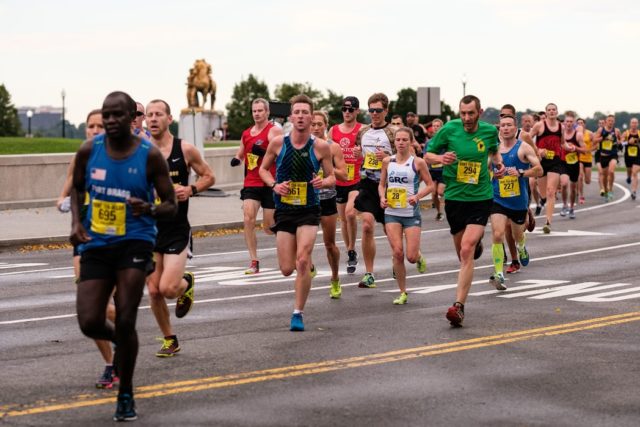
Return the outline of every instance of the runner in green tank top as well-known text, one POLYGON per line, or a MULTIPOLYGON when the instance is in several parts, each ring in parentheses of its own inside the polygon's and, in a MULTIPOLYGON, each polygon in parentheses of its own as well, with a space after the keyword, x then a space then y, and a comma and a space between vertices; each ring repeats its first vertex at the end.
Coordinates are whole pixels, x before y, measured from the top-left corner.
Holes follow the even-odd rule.
POLYGON ((495 168, 493 176, 502 177, 505 169, 498 148, 498 134, 496 128, 478 120, 483 111, 479 99, 471 94, 461 98, 459 106, 460 118, 449 122, 429 142, 426 157, 430 164, 444 164, 443 179, 446 186, 445 193, 446 204, 445 211, 460 264, 455 304, 447 310, 446 316, 453 326, 461 326, 464 316, 464 306, 473 278, 474 260, 480 257, 482 250, 481 241, 489 216, 493 200, 493 192, 489 174, 487 159, 489 156, 495 168))

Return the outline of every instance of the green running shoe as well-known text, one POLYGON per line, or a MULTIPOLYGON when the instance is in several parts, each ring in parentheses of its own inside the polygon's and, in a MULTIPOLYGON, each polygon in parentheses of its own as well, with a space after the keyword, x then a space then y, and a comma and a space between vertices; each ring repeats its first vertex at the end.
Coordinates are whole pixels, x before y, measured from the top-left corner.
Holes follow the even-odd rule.
POLYGON ((420 254, 419 258, 416 263, 416 267, 418 272, 421 274, 426 272, 427 268, 426 261, 422 254, 420 254))
POLYGON ((317 275, 317 270, 314 264, 312 264, 310 270, 310 275, 312 279, 316 277, 317 275))
POLYGON ((366 273, 358 284, 359 289, 360 288, 376 288, 374 275, 370 273, 366 273))
POLYGON ((342 294, 341 287, 339 279, 335 281, 331 280, 330 294, 330 298, 333 299, 339 299, 341 296, 341 292, 342 294))
POLYGON ((393 304, 396 305, 403 305, 407 303, 408 296, 406 292, 402 292, 399 297, 393 300, 393 304))

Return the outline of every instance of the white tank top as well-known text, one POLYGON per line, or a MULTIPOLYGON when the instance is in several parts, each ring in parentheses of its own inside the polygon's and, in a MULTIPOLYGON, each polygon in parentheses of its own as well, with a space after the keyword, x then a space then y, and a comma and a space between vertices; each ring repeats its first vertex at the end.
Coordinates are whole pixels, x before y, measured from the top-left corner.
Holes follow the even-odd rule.
POLYGON ((404 217, 413 217, 419 209, 418 203, 414 207, 408 203, 409 197, 414 195, 418 192, 420 181, 420 175, 415 171, 414 156, 410 156, 406 161, 401 164, 396 161, 395 155, 390 158, 390 160, 387 171, 387 188, 386 193, 388 206, 385 210, 385 214, 390 215, 404 217))

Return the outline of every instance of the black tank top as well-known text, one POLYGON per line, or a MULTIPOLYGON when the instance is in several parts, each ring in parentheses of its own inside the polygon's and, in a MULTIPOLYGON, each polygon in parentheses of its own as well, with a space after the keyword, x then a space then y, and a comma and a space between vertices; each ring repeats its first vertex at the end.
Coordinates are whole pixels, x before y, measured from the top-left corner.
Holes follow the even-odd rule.
MULTIPOLYGON (((166 159, 169 167, 169 171, 171 179, 174 185, 178 184, 182 186, 189 186, 189 170, 182 149, 182 143, 181 139, 174 137, 171 152, 168 158, 166 159)), ((182 224, 188 224, 188 216, 189 199, 185 201, 178 202, 178 209, 177 213, 173 218, 162 221, 163 220, 158 220, 158 226, 162 225, 164 226, 182 224)))
POLYGON ((545 149, 548 151, 553 151, 556 157, 561 156, 561 144, 562 126, 558 122, 558 129, 555 131, 550 130, 547 124, 546 120, 543 121, 544 129, 542 134, 537 137, 536 143, 537 147, 541 149, 545 149))

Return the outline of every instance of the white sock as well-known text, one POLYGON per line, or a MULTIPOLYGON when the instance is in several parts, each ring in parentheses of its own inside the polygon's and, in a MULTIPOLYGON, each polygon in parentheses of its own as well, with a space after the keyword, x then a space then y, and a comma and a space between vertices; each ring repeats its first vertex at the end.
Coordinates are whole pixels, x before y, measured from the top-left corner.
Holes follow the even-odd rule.
POLYGON ((303 312, 301 310, 295 309, 294 308, 293 314, 302 314, 303 312))

